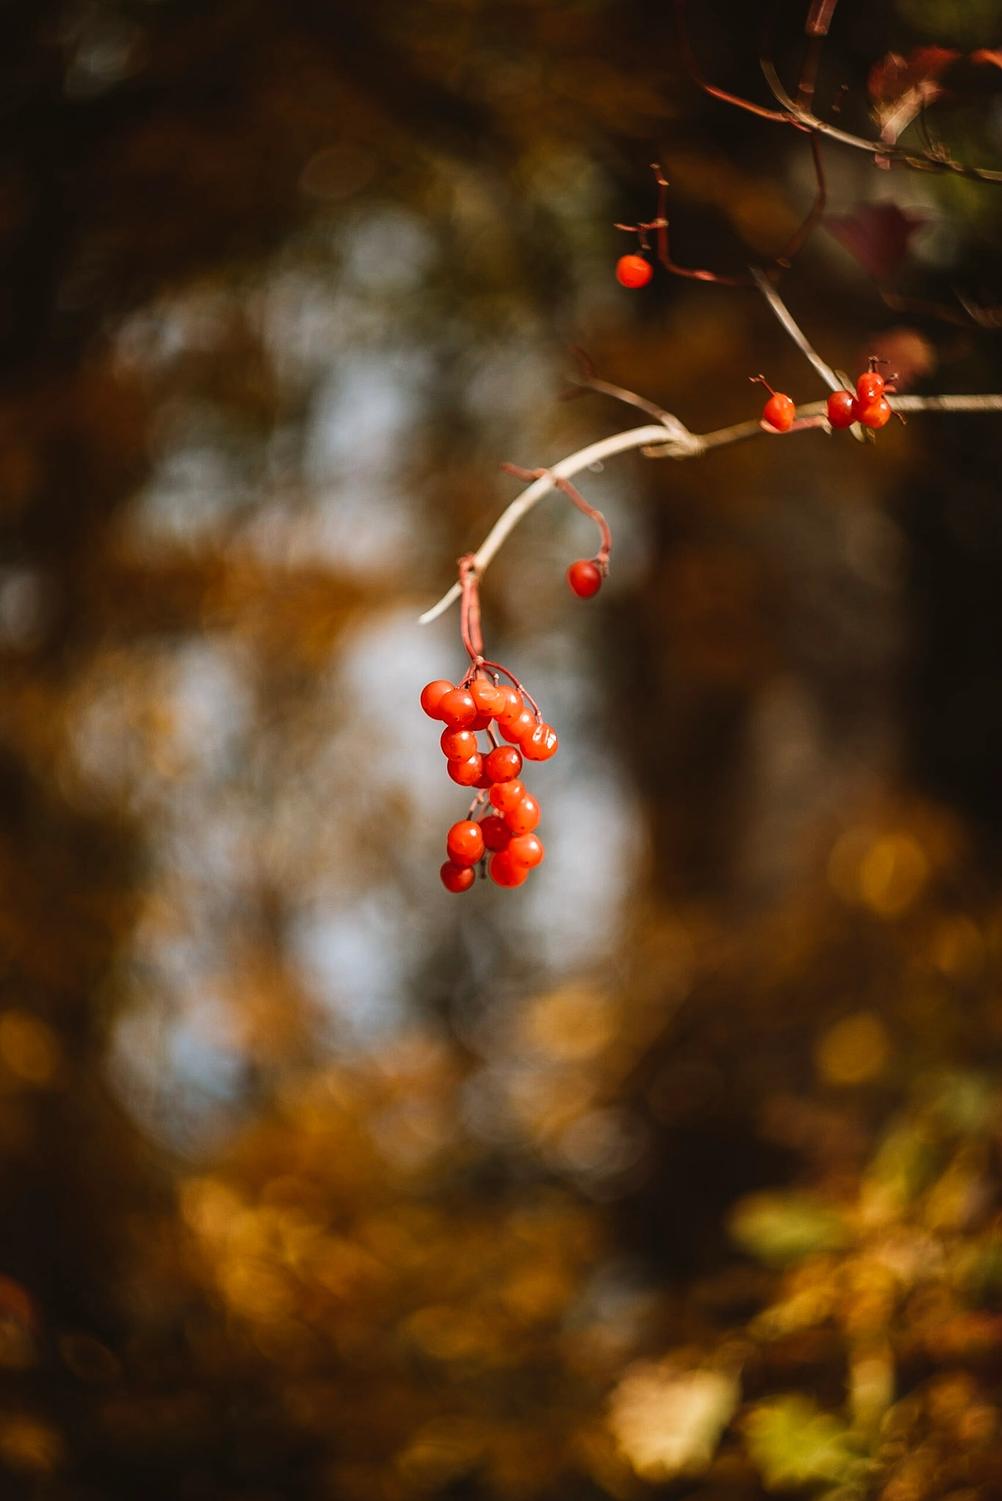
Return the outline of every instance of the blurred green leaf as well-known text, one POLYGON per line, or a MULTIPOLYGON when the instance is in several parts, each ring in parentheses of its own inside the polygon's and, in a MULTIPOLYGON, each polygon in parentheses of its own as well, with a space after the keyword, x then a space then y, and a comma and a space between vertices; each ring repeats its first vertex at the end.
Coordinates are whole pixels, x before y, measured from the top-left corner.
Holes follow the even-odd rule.
POLYGON ((850 1231, 841 1213, 832 1206, 805 1194, 761 1194, 745 1197, 736 1207, 731 1217, 730 1232, 735 1241, 747 1252, 769 1265, 786 1265, 818 1252, 839 1250, 850 1241, 850 1231))
POLYGON ((768 1489, 787 1489, 820 1484, 845 1484, 860 1472, 862 1461, 853 1448, 848 1428, 833 1415, 821 1412, 812 1400, 798 1395, 788 1395, 757 1405, 747 1415, 745 1426, 750 1456, 768 1489))

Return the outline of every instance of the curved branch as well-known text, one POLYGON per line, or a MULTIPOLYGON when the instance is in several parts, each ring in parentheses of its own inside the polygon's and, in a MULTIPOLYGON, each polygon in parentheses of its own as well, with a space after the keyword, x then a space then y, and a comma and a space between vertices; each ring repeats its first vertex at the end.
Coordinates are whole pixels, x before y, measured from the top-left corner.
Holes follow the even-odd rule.
MULTIPOLYGON (((664 425, 649 425, 620 432, 580 450, 550 467, 546 474, 533 482, 505 508, 471 559, 480 577, 520 521, 548 494, 555 490, 554 477, 568 478, 614 455, 640 449, 645 457, 681 460, 697 457, 716 448, 768 434, 774 437, 786 436, 771 432, 759 420, 751 420, 700 435, 683 428, 678 436, 668 437, 664 425)), ((1002 394, 977 395, 894 396, 894 411, 913 413, 979 412, 1002 411, 1002 394)), ((792 432, 830 431, 826 418, 826 400, 800 406, 792 432)), ((436 603, 419 617, 419 624, 429 624, 442 615, 460 596, 460 587, 457 582, 436 603)))

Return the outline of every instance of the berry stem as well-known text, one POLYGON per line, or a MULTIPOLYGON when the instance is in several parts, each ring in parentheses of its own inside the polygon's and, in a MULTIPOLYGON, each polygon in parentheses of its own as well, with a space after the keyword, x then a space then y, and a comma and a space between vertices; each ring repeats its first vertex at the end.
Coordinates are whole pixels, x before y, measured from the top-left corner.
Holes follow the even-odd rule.
POLYGON ((532 470, 525 469, 510 463, 503 463, 500 468, 526 483, 541 478, 547 478, 571 500, 573 504, 593 521, 599 529, 601 540, 601 545, 594 561, 606 572, 612 547, 612 534, 603 513, 588 503, 577 489, 568 479, 544 468, 532 470))

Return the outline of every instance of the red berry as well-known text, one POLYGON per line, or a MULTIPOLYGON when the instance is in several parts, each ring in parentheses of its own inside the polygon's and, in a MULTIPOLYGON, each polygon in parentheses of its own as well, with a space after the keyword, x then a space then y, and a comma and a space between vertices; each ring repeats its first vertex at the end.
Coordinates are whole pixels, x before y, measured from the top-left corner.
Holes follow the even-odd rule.
POLYGON ((520 742, 522 751, 527 760, 539 762, 550 759, 556 752, 558 748, 558 738, 552 727, 544 723, 536 724, 531 733, 520 742))
POLYGON ((475 732, 484 730, 488 728, 492 721, 492 715, 479 712, 467 728, 475 732))
POLYGON ((633 289, 647 285, 653 277, 653 268, 649 260, 639 254, 633 253, 624 255, 618 259, 615 270, 616 278, 622 286, 633 289))
POLYGON ((592 598, 601 587, 603 580, 603 573, 598 564, 591 560, 580 559, 572 563, 567 570, 567 581, 572 591, 581 598, 592 598))
POLYGON ((510 781, 517 777, 522 769, 523 759, 520 751, 511 745, 497 747, 486 756, 485 768, 492 782, 503 782, 510 781))
POLYGON ((500 724, 507 715, 513 716, 520 712, 524 705, 520 694, 513 686, 506 684, 500 686, 499 690, 504 700, 503 706, 495 713, 495 717, 500 724))
POLYGON ((491 788, 489 798, 490 802, 502 814, 506 815, 509 810, 516 808, 525 794, 524 786, 519 780, 493 784, 491 788))
POLYGON ((517 865, 511 860, 507 849, 493 855, 489 863, 488 869, 490 877, 499 885, 505 887, 515 887, 521 885, 528 877, 528 867, 517 865))
POLYGON ((884 394, 885 386, 885 380, 877 371, 869 370, 860 374, 856 383, 856 393, 861 406, 868 406, 874 403, 884 394))
POLYGON ((793 424, 796 413, 796 405, 788 395, 781 393, 773 393, 765 403, 762 413, 762 421, 774 429, 781 432, 789 431, 793 424))
POLYGON ((502 818, 492 813, 480 820, 480 828, 486 849, 495 852, 506 848, 511 840, 512 836, 510 831, 502 818))
POLYGON ((473 698, 467 690, 459 688, 453 688, 442 697, 439 703, 439 715, 450 727, 469 728, 477 716, 477 710, 473 698))
POLYGON ((857 403, 851 392, 843 390, 830 393, 827 400, 827 416, 832 427, 836 429, 849 428, 857 419, 857 403))
POLYGON ((860 407, 859 414, 859 420, 863 425, 872 429, 880 429, 889 421, 892 414, 892 409, 885 397, 881 396, 874 401, 860 407))
POLYGON ((460 866, 474 866, 484 855, 485 844, 482 831, 478 823, 467 819, 456 822, 448 831, 446 845, 448 855, 453 864, 460 866))
POLYGON ((492 780, 488 774, 486 768, 485 764, 480 776, 474 785, 478 790, 488 790, 493 784, 492 780))
POLYGON ((452 780, 462 786, 475 786, 483 773, 483 756, 478 753, 463 759, 450 759, 447 763, 447 771, 452 780))
POLYGON ((466 759, 478 752, 478 747, 475 733, 471 729, 447 728, 442 733, 440 739, 440 746, 446 757, 450 759, 466 759))
POLYGON ((446 680, 434 680, 426 685, 421 692, 420 699, 421 706, 426 714, 433 718, 442 718, 440 711, 441 701, 445 695, 453 690, 454 685, 446 680))
POLYGON ((488 717, 488 722, 503 710, 506 700, 502 689, 486 679, 475 679, 469 690, 477 708, 479 715, 488 717))
POLYGON ((497 723, 502 737, 510 744, 521 744, 532 732, 536 725, 535 717, 528 708, 523 707, 517 716, 511 717, 497 723))
POLYGON ((517 865, 527 868, 532 868, 538 866, 544 858, 544 848, 542 842, 535 833, 529 832, 522 834, 516 835, 511 838, 507 851, 511 860, 517 865))
POLYGON ((468 890, 475 882, 475 870, 470 866, 459 866, 451 862, 445 862, 440 869, 440 877, 445 888, 452 893, 460 893, 468 890))
POLYGON ((525 793, 515 806, 505 810, 504 814, 505 822, 513 835, 519 835, 528 833, 534 830, 538 824, 541 816, 540 807, 536 799, 531 794, 525 793))

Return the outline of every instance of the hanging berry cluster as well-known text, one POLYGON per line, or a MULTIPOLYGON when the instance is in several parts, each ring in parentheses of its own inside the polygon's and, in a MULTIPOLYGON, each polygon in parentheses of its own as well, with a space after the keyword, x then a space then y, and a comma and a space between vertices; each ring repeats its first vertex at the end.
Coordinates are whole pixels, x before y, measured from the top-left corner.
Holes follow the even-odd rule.
POLYGON ((507 888, 521 885, 544 858, 544 847, 536 832, 540 817, 540 804, 519 779, 525 761, 547 761, 558 751, 556 732, 543 719, 538 705, 510 670, 484 657, 480 620, 478 578, 472 554, 460 560, 461 632, 471 665, 458 685, 440 679, 427 684, 419 697, 425 713, 445 724, 440 743, 447 760, 447 773, 458 785, 478 789, 466 817, 451 826, 446 838, 447 861, 441 866, 440 877, 447 890, 457 893, 471 889, 482 861, 492 881, 507 888), (485 733, 489 747, 480 746, 478 734, 485 733))
MULTIPOLYGON (((557 733, 543 720, 538 704, 509 669, 484 657, 476 561, 472 554, 459 559, 460 631, 470 665, 458 684, 442 679, 427 683, 419 698, 426 715, 444 723, 440 741, 451 780, 476 792, 465 818, 450 826, 446 840, 447 860, 440 869, 441 881, 449 892, 465 892, 473 886, 478 866, 499 886, 519 887, 544 858, 544 847, 536 831, 540 817, 540 805, 520 779, 525 761, 546 762, 558 751, 557 733), (487 747, 477 739, 485 734, 487 747)), ((596 594, 608 571, 612 537, 603 514, 589 505, 568 480, 549 475, 555 485, 600 528, 601 544, 596 556, 571 563, 567 576, 572 591, 584 598, 596 594)), ((529 471, 507 463, 501 467, 522 480, 531 481, 549 474, 547 470, 529 471)))

